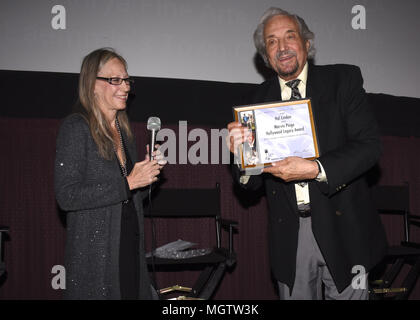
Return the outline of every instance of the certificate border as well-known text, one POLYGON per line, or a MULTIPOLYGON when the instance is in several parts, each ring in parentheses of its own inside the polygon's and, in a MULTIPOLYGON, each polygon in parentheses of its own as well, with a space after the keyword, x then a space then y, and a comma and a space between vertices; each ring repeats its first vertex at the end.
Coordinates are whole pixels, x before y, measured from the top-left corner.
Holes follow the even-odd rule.
MULTIPOLYGON (((275 102, 263 103, 248 105, 238 106, 234 106, 233 109, 235 121, 240 122, 239 113, 245 111, 252 111, 258 109, 272 108, 277 107, 288 106, 298 104, 307 104, 309 113, 312 134, 315 150, 315 157, 306 158, 304 159, 313 160, 319 158, 319 151, 318 142, 312 108, 310 98, 306 98, 304 99, 292 100, 275 102)), ((272 165, 272 162, 253 165, 245 165, 243 154, 242 145, 240 146, 241 156, 241 168, 243 169, 259 167, 264 166, 264 167, 272 165)))

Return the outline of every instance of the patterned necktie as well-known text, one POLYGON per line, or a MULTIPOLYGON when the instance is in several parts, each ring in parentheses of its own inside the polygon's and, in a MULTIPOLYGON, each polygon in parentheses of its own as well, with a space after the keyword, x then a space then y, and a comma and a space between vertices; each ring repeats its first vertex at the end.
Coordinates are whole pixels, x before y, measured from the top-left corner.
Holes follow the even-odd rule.
MULTIPOLYGON (((286 83, 287 86, 291 88, 292 92, 290 100, 295 100, 300 99, 302 98, 300 93, 298 89, 298 86, 300 82, 300 79, 294 79, 296 80, 292 80, 286 83)), ((298 185, 303 188, 306 184, 306 182, 297 182, 298 185)))
POLYGON ((291 98, 289 99, 294 100, 300 99, 302 98, 300 93, 298 89, 298 86, 300 82, 300 79, 297 79, 290 81, 286 83, 287 86, 291 88, 292 91, 291 98))

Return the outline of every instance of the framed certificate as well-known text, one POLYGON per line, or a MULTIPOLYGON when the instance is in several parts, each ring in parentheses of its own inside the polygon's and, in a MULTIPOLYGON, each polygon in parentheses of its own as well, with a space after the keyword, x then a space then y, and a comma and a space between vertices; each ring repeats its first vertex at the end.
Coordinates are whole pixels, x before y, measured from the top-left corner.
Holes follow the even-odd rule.
POLYGON ((235 119, 248 129, 249 134, 243 144, 239 146, 241 166, 242 169, 264 166, 269 166, 274 162, 278 161, 290 156, 296 156, 311 160, 315 159, 319 157, 318 145, 311 104, 311 99, 303 99, 299 100, 294 100, 233 107, 235 119))

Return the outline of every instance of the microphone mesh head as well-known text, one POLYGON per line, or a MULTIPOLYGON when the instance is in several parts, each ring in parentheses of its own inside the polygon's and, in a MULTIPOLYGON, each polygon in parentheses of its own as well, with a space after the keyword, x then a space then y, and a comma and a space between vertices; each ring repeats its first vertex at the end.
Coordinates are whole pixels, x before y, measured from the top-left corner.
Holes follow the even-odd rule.
POLYGON ((150 130, 160 130, 161 126, 161 122, 160 118, 156 117, 149 117, 147 124, 147 129, 150 130))

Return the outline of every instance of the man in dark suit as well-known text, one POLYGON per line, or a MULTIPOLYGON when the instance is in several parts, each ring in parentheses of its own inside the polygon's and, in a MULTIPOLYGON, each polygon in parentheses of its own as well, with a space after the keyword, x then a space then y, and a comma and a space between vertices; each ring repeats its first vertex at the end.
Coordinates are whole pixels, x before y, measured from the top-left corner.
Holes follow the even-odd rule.
MULTIPOLYGON (((257 175, 249 175, 233 165, 233 178, 243 187, 252 190, 265 187, 269 210, 268 228, 269 232, 269 248, 272 272, 278 282, 280 299, 321 299, 324 293, 325 299, 368 299, 368 288, 362 273, 367 272, 380 261, 386 250, 386 236, 379 217, 371 203, 369 190, 364 175, 379 159, 381 147, 376 122, 367 101, 359 68, 347 65, 314 66, 306 61, 313 56, 313 35, 302 18, 277 8, 270 8, 263 16, 254 35, 255 45, 265 61, 278 75, 261 84, 255 94, 247 103, 259 103, 310 97, 316 126, 320 157, 314 161, 296 157, 290 157, 274 163, 257 175), (321 293, 321 281, 325 286, 325 292, 321 293)), ((227 125, 230 133, 228 145, 232 153, 237 154, 237 146, 245 141, 247 129, 235 121, 227 125)))

